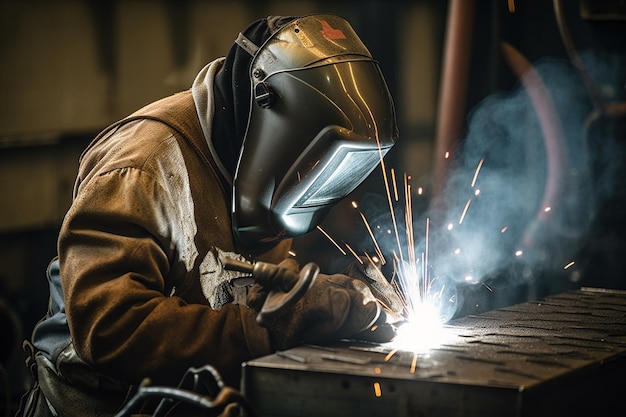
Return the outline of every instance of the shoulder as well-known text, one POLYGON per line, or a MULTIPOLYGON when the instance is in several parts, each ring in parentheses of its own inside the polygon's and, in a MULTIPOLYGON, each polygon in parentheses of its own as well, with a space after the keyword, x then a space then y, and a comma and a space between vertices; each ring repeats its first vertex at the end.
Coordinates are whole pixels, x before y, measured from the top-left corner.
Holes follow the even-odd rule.
POLYGON ((81 176, 91 173, 104 173, 118 169, 129 168, 143 169, 149 160, 168 155, 168 148, 177 147, 176 132, 167 125, 150 120, 140 119, 122 124, 118 126, 87 149, 80 158, 80 172, 81 176))
POLYGON ((102 131, 83 153, 80 160, 80 175, 84 177, 91 173, 96 172, 100 174, 119 169, 128 168, 147 169, 155 159, 166 160, 182 152, 196 152, 197 147, 193 146, 194 142, 202 143, 203 137, 196 116, 191 93, 186 91, 157 101, 148 105, 127 117, 111 125, 102 131))

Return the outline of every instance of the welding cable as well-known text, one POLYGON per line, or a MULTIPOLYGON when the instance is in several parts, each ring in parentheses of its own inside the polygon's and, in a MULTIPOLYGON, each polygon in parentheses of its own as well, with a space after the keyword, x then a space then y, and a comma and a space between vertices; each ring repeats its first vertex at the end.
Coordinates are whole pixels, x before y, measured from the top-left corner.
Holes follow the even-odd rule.
MULTIPOLYGON (((200 394, 208 395, 211 398, 216 397, 225 386, 221 376, 216 369, 209 365, 205 365, 199 368, 192 367, 187 370, 177 388, 186 390, 200 394)), ((151 417, 162 417, 166 416, 168 411, 174 403, 173 399, 169 398, 163 398, 151 417)))
POLYGON ((228 406, 235 403, 242 407, 250 416, 255 416, 255 414, 248 404, 244 397, 237 391, 228 387, 224 387, 213 400, 208 397, 194 392, 178 388, 159 386, 149 386, 150 380, 146 378, 139 387, 136 393, 116 415, 115 417, 126 417, 132 415, 132 410, 136 408, 141 402, 149 398, 166 398, 193 405, 202 409, 221 412, 228 406))
POLYGON ((434 196, 440 195, 445 187, 445 179, 448 173, 450 160, 444 157, 446 151, 453 151, 463 135, 463 123, 465 115, 465 96, 468 88, 469 66, 471 54, 472 36, 474 31, 476 10, 475 0, 453 0, 449 2, 445 38, 441 86, 439 93, 439 102, 436 127, 437 132, 434 167, 434 196))
POLYGON ((502 47, 503 54, 509 66, 521 82, 527 92, 539 121, 543 136, 547 157, 548 170, 546 183, 542 200, 534 220, 526 230, 522 242, 529 247, 535 243, 535 233, 541 229, 547 217, 546 207, 555 208, 560 200, 560 197, 565 185, 565 173, 567 165, 567 155, 562 126, 552 99, 541 77, 524 56, 510 44, 503 42, 502 47))

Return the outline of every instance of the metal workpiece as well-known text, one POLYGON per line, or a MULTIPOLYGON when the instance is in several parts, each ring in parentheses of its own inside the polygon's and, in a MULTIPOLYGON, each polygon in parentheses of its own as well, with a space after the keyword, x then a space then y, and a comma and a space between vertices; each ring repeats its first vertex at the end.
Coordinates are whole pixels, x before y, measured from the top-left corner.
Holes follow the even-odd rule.
POLYGON ((626 415, 626 296, 626 292, 586 288, 451 321, 444 329, 445 338, 425 354, 396 350, 392 344, 368 344, 347 340, 335 346, 303 346, 245 363, 243 371, 243 393, 261 416, 491 416, 626 415))

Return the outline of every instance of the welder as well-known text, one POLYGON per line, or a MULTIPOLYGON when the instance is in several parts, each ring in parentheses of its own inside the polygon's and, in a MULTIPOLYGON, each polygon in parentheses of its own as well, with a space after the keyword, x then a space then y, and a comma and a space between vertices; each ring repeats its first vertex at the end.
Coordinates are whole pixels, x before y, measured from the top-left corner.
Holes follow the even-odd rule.
MULTIPOLYGON (((303 343, 323 343, 363 334, 386 338, 390 332, 376 333, 381 316, 380 285, 372 291, 365 281, 344 274, 318 275, 309 289, 288 312, 260 326, 254 306, 261 305, 266 289, 241 283, 241 273, 224 268, 225 259, 276 264, 297 272, 298 266, 288 253, 292 239, 314 230, 335 204, 363 182, 398 138, 393 103, 378 65, 347 21, 331 14, 299 17, 270 17, 253 22, 237 38, 226 56, 204 66, 189 89, 152 103, 103 130, 81 155, 72 203, 64 219, 58 239, 58 254, 47 270, 51 297, 48 312, 35 328, 28 349, 35 383, 21 403, 26 415, 114 416, 146 377, 156 384, 175 386, 188 368, 209 364, 215 367, 228 385, 238 387, 243 361, 303 343), (252 293, 255 303, 246 303, 252 293)), ((141 412, 150 413, 148 404, 141 412)))

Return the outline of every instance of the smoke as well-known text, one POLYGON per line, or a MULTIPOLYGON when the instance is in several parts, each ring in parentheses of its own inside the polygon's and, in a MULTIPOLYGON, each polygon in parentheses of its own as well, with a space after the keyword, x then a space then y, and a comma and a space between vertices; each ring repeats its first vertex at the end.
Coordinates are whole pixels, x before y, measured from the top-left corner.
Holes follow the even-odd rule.
MULTIPOLYGON (((450 150, 453 160, 444 191, 422 211, 413 213, 413 234, 417 259, 428 249, 428 274, 436 284, 438 292, 446 287, 449 292, 444 298, 460 306, 461 286, 481 284, 513 286, 564 273, 564 267, 575 259, 577 252, 587 240, 591 225, 596 219, 600 207, 619 192, 616 181, 623 168, 623 144, 614 129, 600 128, 607 121, 593 122, 593 105, 580 74, 569 62, 555 59, 547 59, 533 65, 556 116, 549 128, 554 131, 546 133, 545 114, 539 113, 536 99, 526 85, 521 84, 513 91, 493 94, 482 101, 469 115, 467 134, 459 148, 450 150), (429 227, 427 241, 425 226, 428 220, 429 227)), ((623 99, 624 57, 583 54, 583 59, 608 102, 623 99)), ((384 251, 398 251, 391 225, 379 229, 376 237, 384 251)), ((367 216, 377 216, 385 205, 381 199, 370 199, 369 205, 364 207, 367 216)), ((374 224, 389 224, 388 206, 386 214, 377 218, 374 224)), ((404 239, 407 226, 398 221, 399 234, 404 239)), ((404 219, 404 208, 396 208, 396 219, 404 219)))
POLYGON ((471 112, 467 136, 458 152, 458 158, 450 173, 446 189, 434 206, 443 208, 440 214, 436 208, 427 213, 433 218, 443 217, 444 225, 454 226, 448 233, 441 229, 436 235, 435 248, 442 257, 442 267, 447 274, 457 279, 464 273, 471 270, 473 281, 483 281, 494 273, 511 270, 512 266, 521 271, 527 271, 547 262, 561 263, 587 229, 592 214, 589 199, 590 192, 590 176, 585 157, 587 153, 582 133, 584 120, 592 108, 575 86, 580 85, 580 81, 570 67, 558 61, 544 61, 535 68, 548 92, 553 104, 550 108, 557 112, 553 127, 557 138, 546 138, 528 90, 522 87, 509 94, 501 93, 488 97, 471 112), (474 187, 469 186, 482 160, 474 187), (469 206, 461 222, 462 211, 469 202, 469 206), (450 257, 448 247, 456 251, 450 257))

